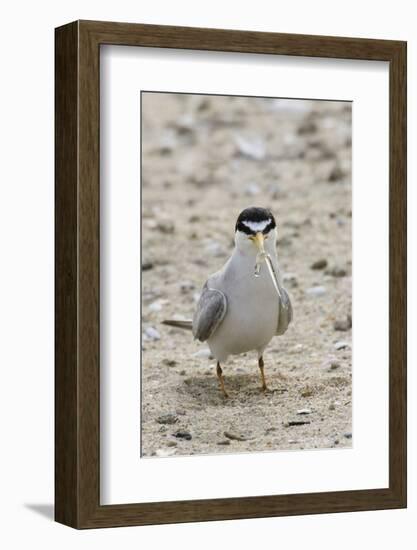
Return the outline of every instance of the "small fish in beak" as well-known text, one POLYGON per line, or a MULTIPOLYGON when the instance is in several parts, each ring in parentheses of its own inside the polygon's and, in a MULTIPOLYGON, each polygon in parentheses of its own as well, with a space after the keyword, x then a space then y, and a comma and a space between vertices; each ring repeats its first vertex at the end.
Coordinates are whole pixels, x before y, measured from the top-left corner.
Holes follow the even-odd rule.
POLYGON ((281 294, 276 274, 269 254, 265 251, 264 244, 264 236, 262 232, 257 232, 253 238, 253 240, 257 247, 259 251, 256 257, 255 272, 255 277, 259 277, 262 262, 265 262, 267 266, 272 282, 279 297, 281 300, 281 294))

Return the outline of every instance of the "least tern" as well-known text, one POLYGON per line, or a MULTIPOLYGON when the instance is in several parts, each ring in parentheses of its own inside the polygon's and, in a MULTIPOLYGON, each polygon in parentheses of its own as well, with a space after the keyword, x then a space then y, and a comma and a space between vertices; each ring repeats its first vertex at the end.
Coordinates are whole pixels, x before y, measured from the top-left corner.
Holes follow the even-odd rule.
POLYGON ((181 328, 191 329, 195 339, 206 342, 217 363, 216 370, 223 396, 227 397, 221 365, 225 362, 229 355, 238 355, 253 350, 257 351, 263 391, 268 390, 265 379, 263 353, 269 343, 275 335, 281 335, 285 333, 293 317, 292 305, 288 294, 283 286, 279 268, 276 245, 277 237, 276 221, 271 211, 260 207, 250 207, 242 211, 238 216, 235 227, 235 246, 232 254, 221 270, 210 276, 204 285, 192 321, 166 320, 164 324, 181 328))

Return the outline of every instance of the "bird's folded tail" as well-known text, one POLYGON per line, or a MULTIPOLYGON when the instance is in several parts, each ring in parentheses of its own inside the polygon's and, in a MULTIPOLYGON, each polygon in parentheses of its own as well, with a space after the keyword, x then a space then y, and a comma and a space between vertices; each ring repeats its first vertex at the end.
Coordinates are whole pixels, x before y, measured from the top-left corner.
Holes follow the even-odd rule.
POLYGON ((192 330, 192 321, 190 320, 165 320, 161 322, 163 323, 162 324, 178 328, 180 328, 188 330, 192 330))

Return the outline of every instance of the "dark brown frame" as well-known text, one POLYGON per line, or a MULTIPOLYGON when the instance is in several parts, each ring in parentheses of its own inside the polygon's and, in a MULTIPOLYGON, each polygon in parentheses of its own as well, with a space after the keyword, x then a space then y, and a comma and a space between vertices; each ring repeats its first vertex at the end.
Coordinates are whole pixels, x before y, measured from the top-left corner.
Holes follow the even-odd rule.
POLYGON ((147 25, 104 22, 77 21, 56 29, 56 102, 56 321, 55 482, 55 520, 76 528, 90 528, 338 512, 401 508, 406 507, 406 42, 392 41, 147 25), (99 494, 99 257, 99 54, 102 44, 109 44, 331 58, 389 61, 390 97, 390 176, 389 199, 390 209, 389 282, 389 488, 319 493, 118 505, 100 505, 99 494))

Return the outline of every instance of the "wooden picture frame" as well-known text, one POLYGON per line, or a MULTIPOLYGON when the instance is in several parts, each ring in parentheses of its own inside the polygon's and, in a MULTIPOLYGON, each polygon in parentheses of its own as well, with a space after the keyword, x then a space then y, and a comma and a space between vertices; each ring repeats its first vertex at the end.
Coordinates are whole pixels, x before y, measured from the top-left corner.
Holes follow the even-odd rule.
POLYGON ((55 521, 77 528, 91 528, 264 517, 399 508, 406 507, 406 42, 193 28, 86 21, 77 21, 56 29, 56 142, 56 270, 55 465, 55 521), (100 46, 106 44, 298 56, 389 61, 390 98, 389 145, 389 233, 389 487, 380 489, 167 502, 114 505, 100 505, 100 486, 99 447, 100 443, 99 266, 99 66, 100 46))

